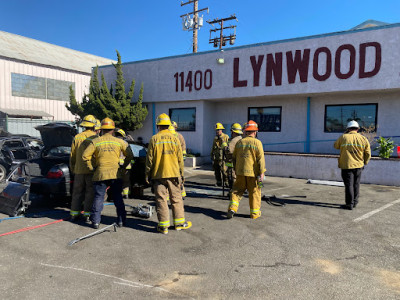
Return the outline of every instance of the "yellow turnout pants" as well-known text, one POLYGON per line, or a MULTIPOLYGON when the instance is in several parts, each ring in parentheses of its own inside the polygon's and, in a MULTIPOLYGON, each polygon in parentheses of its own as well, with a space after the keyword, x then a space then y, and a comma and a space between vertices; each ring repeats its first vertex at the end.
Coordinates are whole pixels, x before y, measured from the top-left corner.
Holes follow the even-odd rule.
POLYGON ((153 180, 153 184, 155 196, 156 204, 156 209, 159 222, 159 226, 168 227, 170 226, 170 222, 169 215, 170 217, 168 202, 167 197, 169 197, 171 203, 173 218, 174 225, 179 225, 185 223, 184 210, 184 206, 181 193, 181 182, 179 178, 169 178, 167 179, 159 179, 153 180))
POLYGON ((261 214, 261 190, 258 186, 256 177, 251 177, 239 175, 236 175, 236 179, 233 185, 233 191, 232 189, 231 199, 228 210, 233 210, 235 213, 238 210, 239 204, 244 192, 247 190, 249 194, 250 216, 253 218, 259 217, 261 214))

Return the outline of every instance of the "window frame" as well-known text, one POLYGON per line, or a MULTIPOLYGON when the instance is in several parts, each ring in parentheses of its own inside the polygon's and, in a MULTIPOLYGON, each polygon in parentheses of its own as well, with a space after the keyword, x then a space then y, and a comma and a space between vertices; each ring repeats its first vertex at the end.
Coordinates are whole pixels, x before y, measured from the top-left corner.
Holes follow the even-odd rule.
POLYGON ((376 132, 378 125, 377 120, 378 122, 378 103, 357 103, 355 104, 325 104, 324 121, 324 133, 343 133, 343 131, 328 131, 327 128, 327 109, 328 107, 337 106, 357 106, 370 105, 374 105, 375 107, 375 121, 374 119, 375 127, 375 131, 373 132, 376 132))
POLYGON ((248 109, 247 120, 251 120, 250 117, 250 109, 256 109, 263 108, 261 109, 268 108, 278 108, 280 109, 279 118, 280 125, 279 130, 273 130, 275 131, 267 130, 261 130, 261 128, 260 124, 258 124, 259 128, 259 132, 270 132, 275 133, 282 132, 282 106, 258 106, 256 107, 248 107, 248 109))
POLYGON ((181 129, 180 130, 179 125, 177 122, 178 126, 178 131, 191 132, 195 132, 196 130, 197 116, 197 112, 196 107, 186 107, 182 108, 169 108, 169 117, 170 117, 172 122, 173 121, 171 117, 173 109, 174 110, 181 110, 194 109, 195 115, 195 119, 194 128, 193 130, 189 130, 181 129))

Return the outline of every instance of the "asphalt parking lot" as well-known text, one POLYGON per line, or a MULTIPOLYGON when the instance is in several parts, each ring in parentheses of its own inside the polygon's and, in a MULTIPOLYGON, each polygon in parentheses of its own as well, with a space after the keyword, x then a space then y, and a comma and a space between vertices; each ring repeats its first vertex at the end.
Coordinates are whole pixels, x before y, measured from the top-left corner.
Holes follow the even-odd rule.
MULTIPOLYGON (((344 202, 344 187, 308 184, 302 179, 268 177, 262 194, 275 195, 285 206, 270 205, 262 201, 262 218, 250 220, 247 197, 243 199, 237 215, 231 220, 225 219, 229 200, 222 196, 222 190, 213 186, 212 171, 198 170, 187 173, 186 189, 189 196, 185 199, 186 219, 193 222, 193 227, 186 231, 170 231, 167 236, 155 232, 156 214, 147 220, 129 216, 128 227, 109 231, 68 246, 69 241, 95 231, 90 227, 61 220, 68 216, 68 209, 62 207, 37 209, 24 218, 4 219, 9 216, 0 214, 0 235, 28 227, 60 221, 50 225, 0 237, 0 290, 2 299, 371 299, 400 299, 400 293, 400 199, 400 187, 362 185, 359 205, 353 212, 339 208, 344 202)), ((113 223, 116 213, 113 205, 106 205, 103 212, 102 227, 113 223)), ((147 188, 147 198, 139 200, 127 199, 126 204, 154 203, 147 188)))

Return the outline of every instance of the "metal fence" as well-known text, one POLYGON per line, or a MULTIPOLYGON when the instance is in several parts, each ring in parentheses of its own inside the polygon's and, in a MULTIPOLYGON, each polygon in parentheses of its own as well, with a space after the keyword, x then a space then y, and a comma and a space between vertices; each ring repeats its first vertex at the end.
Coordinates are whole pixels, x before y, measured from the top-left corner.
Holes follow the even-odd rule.
MULTIPOLYGON (((22 118, 13 118, 7 117, 5 118, 0 118, 0 128, 13 134, 25 134, 36 137, 39 137, 40 135, 39 131, 34 128, 37 126, 44 125, 55 121, 52 120, 38 119, 22 118)), ((56 121, 58 122, 65 123, 70 125, 74 125, 72 121, 56 121)))

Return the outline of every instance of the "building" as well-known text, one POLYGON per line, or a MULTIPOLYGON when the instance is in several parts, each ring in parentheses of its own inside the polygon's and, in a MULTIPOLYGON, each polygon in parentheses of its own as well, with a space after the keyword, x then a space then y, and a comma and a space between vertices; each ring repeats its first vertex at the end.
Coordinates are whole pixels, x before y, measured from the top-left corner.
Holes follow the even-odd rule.
POLYGON ((73 87, 76 99, 80 101, 84 94, 88 92, 92 69, 93 66, 114 63, 114 60, 96 56, 9 33, 0 31, 0 127, 12 133, 23 133, 37 136, 38 132, 33 128, 37 125, 46 123, 50 121, 74 121, 73 115, 66 109, 65 105, 69 100, 69 86, 73 87))
MULTIPOLYGON (((351 30, 325 34, 243 46, 214 51, 133 62, 123 64, 124 75, 128 84, 133 79, 144 84, 144 103, 148 104, 149 114, 142 129, 132 133, 135 138, 142 136, 145 142, 156 132, 155 119, 161 113, 167 113, 177 122, 189 148, 194 152, 205 156, 209 155, 216 121, 223 123, 228 132, 231 124, 237 122, 242 124, 250 119, 259 123, 260 129, 258 136, 267 151, 311 153, 338 153, 333 148, 333 142, 344 132, 347 121, 355 119, 365 128, 377 128, 377 134, 394 137, 398 145, 400 141, 400 50, 400 23, 390 24, 368 20, 351 30)), ((109 65, 100 67, 108 83, 115 79, 113 67, 109 65)))

